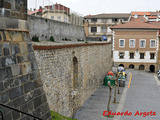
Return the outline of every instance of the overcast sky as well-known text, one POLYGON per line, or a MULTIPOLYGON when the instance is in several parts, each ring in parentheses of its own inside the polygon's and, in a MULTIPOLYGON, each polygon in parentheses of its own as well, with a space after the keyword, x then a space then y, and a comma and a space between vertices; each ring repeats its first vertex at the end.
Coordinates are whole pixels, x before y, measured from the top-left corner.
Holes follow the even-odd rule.
POLYGON ((67 7, 68 7, 74 11, 79 13, 83 15, 87 15, 91 14, 91 15, 95 14, 104 13, 125 13, 133 11, 153 11, 160 10, 160 0, 28 0, 28 8, 37 8, 40 6, 42 6, 50 4, 56 3, 56 2, 64 5, 67 7))

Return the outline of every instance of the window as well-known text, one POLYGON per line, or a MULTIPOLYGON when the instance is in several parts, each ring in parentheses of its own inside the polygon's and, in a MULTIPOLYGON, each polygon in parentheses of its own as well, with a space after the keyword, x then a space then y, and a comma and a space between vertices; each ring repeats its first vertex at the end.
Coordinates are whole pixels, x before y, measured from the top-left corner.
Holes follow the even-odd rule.
POLYGON ((106 26, 102 26, 101 28, 101 32, 107 32, 107 27, 106 26))
POLYGON ((120 39, 119 42, 119 47, 124 47, 125 45, 125 40, 124 39, 120 39))
POLYGON ((92 17, 91 22, 97 22, 97 18, 93 18, 92 17))
POLYGON ((120 52, 119 55, 119 59, 124 59, 124 52, 120 52))
POLYGON ((57 19, 60 20, 61 20, 61 16, 58 16, 57 19))
POLYGON ((91 32, 97 32, 97 27, 91 27, 91 32))
POLYGON ((118 22, 118 19, 117 18, 113 18, 112 21, 114 22, 118 22))
POLYGON ((54 20, 54 16, 51 16, 51 19, 54 20))
POLYGON ((150 40, 150 48, 155 48, 156 46, 156 40, 150 40))
POLYGON ((150 59, 154 59, 155 57, 155 53, 150 53, 150 59))
POLYGON ((134 53, 130 53, 130 59, 134 59, 134 53))
POLYGON ((130 48, 134 48, 135 46, 135 40, 134 39, 130 39, 129 42, 129 46, 130 48))
POLYGON ((140 59, 144 59, 144 53, 140 53, 140 59))
POLYGON ((102 24, 103 23, 107 23, 107 19, 101 19, 102 24))
POLYGON ((123 21, 128 21, 128 18, 123 18, 123 21))
POLYGON ((140 40, 140 48, 145 48, 146 44, 146 40, 140 40))

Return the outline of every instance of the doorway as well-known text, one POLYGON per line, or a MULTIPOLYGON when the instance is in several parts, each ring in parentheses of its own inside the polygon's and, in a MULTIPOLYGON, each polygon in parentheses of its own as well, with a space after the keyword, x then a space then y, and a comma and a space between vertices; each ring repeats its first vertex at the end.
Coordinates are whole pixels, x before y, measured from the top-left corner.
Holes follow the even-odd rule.
POLYGON ((154 65, 150 65, 150 72, 155 72, 155 66, 154 65))
POLYGON ((140 65, 139 68, 139 70, 144 70, 145 68, 145 66, 144 65, 140 65))
POLYGON ((132 64, 130 64, 129 67, 130 69, 134 69, 134 65, 132 64))

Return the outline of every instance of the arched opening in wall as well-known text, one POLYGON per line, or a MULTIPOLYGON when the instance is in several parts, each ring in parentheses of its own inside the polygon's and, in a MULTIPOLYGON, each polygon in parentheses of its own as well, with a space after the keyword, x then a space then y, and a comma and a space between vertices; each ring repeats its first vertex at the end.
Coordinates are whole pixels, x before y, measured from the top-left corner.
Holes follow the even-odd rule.
POLYGON ((155 72, 155 66, 154 65, 150 65, 150 72, 155 72))
POLYGON ((76 57, 73 57, 73 83, 72 81, 73 85, 72 83, 73 88, 71 101, 72 107, 72 113, 73 117, 79 107, 79 96, 77 96, 77 92, 76 91, 79 87, 79 86, 78 82, 79 84, 78 79, 78 61, 76 57))
POLYGON ((130 64, 129 67, 130 69, 134 69, 134 65, 132 64, 130 64))
POLYGON ((120 64, 119 67, 124 67, 124 65, 122 64, 120 64))
POLYGON ((78 87, 78 61, 76 57, 73 57, 73 89, 79 88, 78 87))
POLYGON ((144 70, 145 68, 145 66, 144 65, 140 65, 139 68, 139 70, 144 70))

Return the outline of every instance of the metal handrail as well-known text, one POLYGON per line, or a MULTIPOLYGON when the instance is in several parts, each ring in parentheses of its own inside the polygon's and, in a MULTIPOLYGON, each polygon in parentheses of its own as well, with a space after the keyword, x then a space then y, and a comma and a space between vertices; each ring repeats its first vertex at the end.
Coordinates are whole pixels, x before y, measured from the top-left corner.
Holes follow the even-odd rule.
MULTIPOLYGON (((32 115, 19 110, 9 106, 2 104, 0 104, 0 106, 3 106, 4 107, 15 111, 26 115, 31 117, 35 119, 34 120, 38 119, 39 120, 43 120, 40 118, 32 115)), ((4 120, 3 112, 1 110, 0 112, 2 120, 4 120)))

